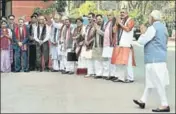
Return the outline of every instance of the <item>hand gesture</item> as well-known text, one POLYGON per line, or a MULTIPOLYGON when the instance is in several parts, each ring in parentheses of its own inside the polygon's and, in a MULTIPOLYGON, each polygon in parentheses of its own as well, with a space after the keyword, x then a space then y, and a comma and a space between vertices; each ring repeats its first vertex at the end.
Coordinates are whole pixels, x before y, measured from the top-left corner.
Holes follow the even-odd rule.
POLYGON ((43 43, 44 42, 40 40, 39 43, 39 45, 42 45, 43 43))
POLYGON ((144 34, 146 32, 147 28, 143 23, 140 27, 141 34, 144 34))
POLYGON ((23 45, 22 42, 18 42, 18 45, 21 47, 23 45))
POLYGON ((97 31, 98 27, 97 23, 94 23, 94 26, 97 31))

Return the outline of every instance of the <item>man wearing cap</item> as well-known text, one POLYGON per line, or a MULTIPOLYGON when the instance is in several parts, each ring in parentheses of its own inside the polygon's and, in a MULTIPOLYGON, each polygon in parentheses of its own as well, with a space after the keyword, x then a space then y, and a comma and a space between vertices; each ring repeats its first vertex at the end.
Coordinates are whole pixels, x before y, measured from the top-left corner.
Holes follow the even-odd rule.
POLYGON ((167 57, 167 42, 168 34, 167 29, 163 23, 162 25, 161 19, 161 15, 160 11, 156 10, 153 10, 149 17, 149 24, 152 25, 147 28, 143 25, 140 26, 141 35, 137 43, 143 45, 144 45, 144 50, 145 70, 145 74, 146 78, 145 83, 145 89, 143 94, 140 100, 133 100, 135 104, 137 104, 141 109, 145 108, 145 104, 147 101, 147 99, 151 92, 154 87, 156 89, 161 101, 161 105, 159 108, 151 110, 154 112, 170 112, 170 108, 167 100, 165 88, 168 84, 169 86, 169 76, 167 67, 166 63, 167 57))

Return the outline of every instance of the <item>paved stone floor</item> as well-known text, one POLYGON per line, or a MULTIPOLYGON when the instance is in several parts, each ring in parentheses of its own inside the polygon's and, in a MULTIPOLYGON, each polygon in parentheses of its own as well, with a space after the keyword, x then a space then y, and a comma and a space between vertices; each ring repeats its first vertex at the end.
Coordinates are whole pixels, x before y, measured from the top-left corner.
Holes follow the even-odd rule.
MULTIPOLYGON (((62 75, 59 73, 44 72, 40 73, 39 72, 21 73, 6 73, 1 74, 1 112, 4 113, 66 113, 87 113, 109 113, 121 113, 125 112, 138 113, 144 113, 151 112, 152 108, 156 108, 160 103, 159 99, 155 90, 153 92, 148 99, 146 109, 142 110, 133 104, 132 100, 140 98, 143 92, 144 86, 144 67, 142 49, 135 47, 135 54, 137 62, 137 66, 134 70, 135 76, 135 82, 130 84, 116 83, 110 81, 93 79, 91 78, 84 78, 83 76, 69 75, 62 75)), ((168 55, 168 60, 167 62, 170 75, 170 85, 167 90, 168 96, 168 100, 171 107, 171 112, 175 112, 175 52, 169 50, 168 55)))

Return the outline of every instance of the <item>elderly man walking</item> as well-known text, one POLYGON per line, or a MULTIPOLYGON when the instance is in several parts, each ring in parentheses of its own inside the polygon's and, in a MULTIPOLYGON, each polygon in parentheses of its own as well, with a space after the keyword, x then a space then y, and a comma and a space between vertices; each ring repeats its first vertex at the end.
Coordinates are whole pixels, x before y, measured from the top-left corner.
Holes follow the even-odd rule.
POLYGON ((153 88, 157 88, 156 89, 159 95, 161 102, 161 107, 151 110, 154 112, 170 112, 170 107, 169 107, 166 95, 165 88, 166 85, 169 85, 169 77, 168 70, 166 65, 167 53, 167 39, 168 35, 167 28, 161 22, 161 13, 157 10, 153 10, 149 17, 149 22, 151 25, 151 26, 147 28, 143 25, 141 25, 140 29, 142 34, 141 35, 138 41, 138 43, 144 45, 144 57, 145 61, 146 79, 146 83, 144 92, 142 98, 139 100, 133 100, 135 104, 139 105, 140 108, 145 108, 145 104, 147 100, 147 98, 153 88))

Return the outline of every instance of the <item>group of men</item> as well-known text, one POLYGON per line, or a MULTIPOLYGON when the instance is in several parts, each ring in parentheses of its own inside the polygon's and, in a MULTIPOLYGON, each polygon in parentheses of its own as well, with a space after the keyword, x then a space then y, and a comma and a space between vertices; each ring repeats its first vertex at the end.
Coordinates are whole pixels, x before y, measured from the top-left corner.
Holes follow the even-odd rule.
MULTIPOLYGON (((18 24, 14 24, 15 15, 10 15, 8 18, 8 22, 5 20, 1 21, 1 72, 8 72, 12 71, 19 72, 22 70, 25 72, 32 70, 42 71, 44 70, 49 71, 49 62, 50 56, 52 61, 52 72, 62 72, 62 74, 74 74, 75 70, 79 74, 88 74, 84 76, 86 77, 103 78, 107 80, 111 80, 115 82, 120 82, 131 83, 134 81, 133 66, 136 66, 135 62, 133 46, 133 31, 135 23, 133 19, 129 17, 126 9, 122 9, 119 16, 114 16, 113 12, 109 11, 107 15, 108 21, 104 23, 102 14, 95 15, 94 13, 88 13, 88 25, 83 25, 83 18, 77 18, 75 22, 77 26, 75 28, 68 17, 57 14, 53 15, 51 20, 52 24, 47 26, 47 19, 42 15, 38 15, 34 13, 31 17, 31 22, 27 25, 25 25, 25 21, 22 17, 18 19, 18 24), (75 52, 76 58, 72 58, 75 52), (71 61, 69 58, 75 59, 71 61)), ((171 111, 167 102, 164 88, 169 82, 166 64, 167 42, 167 29, 160 21, 161 19, 159 11, 152 11, 149 22, 152 25, 147 29, 143 24, 140 29, 142 34, 137 42, 144 45, 146 72, 146 88, 143 97, 139 100, 134 100, 134 102, 142 108, 144 108, 149 89, 153 88, 157 88, 159 94, 162 102, 162 107, 154 110, 154 112, 171 111), (163 74, 158 69, 162 67, 163 74)))

